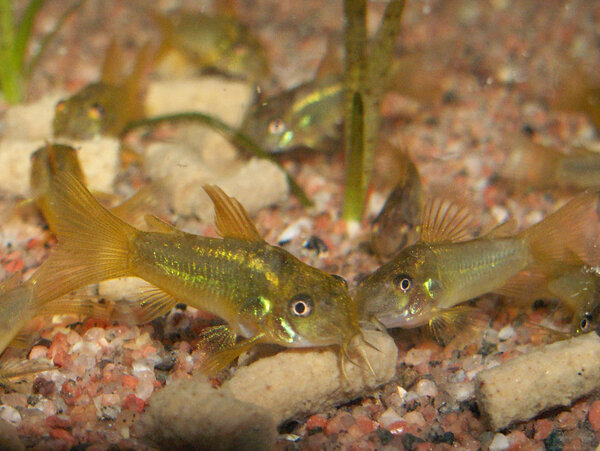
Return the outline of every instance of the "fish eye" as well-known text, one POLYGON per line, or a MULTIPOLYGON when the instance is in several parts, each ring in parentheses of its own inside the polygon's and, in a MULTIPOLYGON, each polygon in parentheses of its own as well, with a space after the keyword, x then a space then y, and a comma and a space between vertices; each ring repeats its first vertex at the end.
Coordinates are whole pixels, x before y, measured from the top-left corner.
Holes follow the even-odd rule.
POLYGON ((396 287, 400 290, 405 293, 409 291, 411 289, 412 285, 412 281, 411 277, 406 274, 399 274, 394 278, 393 282, 396 287))
POLYGON ((312 311, 313 307, 313 302, 310 296, 306 294, 298 294, 293 297, 289 304, 291 313, 295 316, 302 317, 306 317, 310 315, 312 311))
POLYGON ((270 121, 268 125, 269 133, 275 135, 279 135, 285 132, 286 128, 285 122, 283 120, 279 119, 275 119, 271 121, 270 121))
POLYGON ((580 323, 580 328, 582 331, 586 331, 589 327, 593 319, 591 314, 589 313, 585 313, 580 323))
POLYGON ((348 284, 346 280, 346 279, 341 276, 336 274, 332 274, 332 276, 336 279, 346 288, 348 288, 348 284))
POLYGON ((88 115, 90 118, 97 119, 103 116, 104 112, 104 107, 99 103, 95 103, 93 104, 92 104, 89 111, 88 110, 88 115))

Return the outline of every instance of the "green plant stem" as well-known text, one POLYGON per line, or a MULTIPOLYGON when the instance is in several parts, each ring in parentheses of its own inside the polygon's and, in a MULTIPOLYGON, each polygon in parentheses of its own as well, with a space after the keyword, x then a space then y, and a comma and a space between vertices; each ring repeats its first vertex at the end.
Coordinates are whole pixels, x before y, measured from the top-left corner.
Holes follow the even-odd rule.
POLYGON ((358 92, 354 92, 353 97, 350 141, 347 146, 346 175, 346 182, 344 194, 343 216, 345 220, 354 221, 360 221, 362 215, 364 199, 366 193, 364 189, 364 180, 365 174, 363 168, 364 152, 365 148, 364 143, 364 108, 361 94, 358 92))
POLYGON ((22 81, 20 78, 20 69, 18 65, 19 60, 15 53, 15 27, 11 0, 0 0, 0 87, 6 100, 12 104, 17 103, 22 98, 22 81))
POLYGON ((277 165, 285 174, 291 190, 294 195, 296 195, 304 206, 311 206, 312 203, 306 194, 284 167, 270 154, 249 138, 237 130, 216 118, 199 112, 188 112, 182 113, 152 117, 129 123, 120 135, 123 136, 137 128, 144 127, 154 127, 163 123, 190 122, 198 122, 204 124, 218 132, 235 145, 243 149, 257 157, 266 159, 277 165))

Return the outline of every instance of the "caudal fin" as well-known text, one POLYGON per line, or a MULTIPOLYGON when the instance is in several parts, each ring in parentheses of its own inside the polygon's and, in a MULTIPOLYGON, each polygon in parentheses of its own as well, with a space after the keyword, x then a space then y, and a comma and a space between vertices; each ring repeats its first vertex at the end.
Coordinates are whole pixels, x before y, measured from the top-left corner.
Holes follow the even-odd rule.
POLYGON ((52 206, 56 220, 55 232, 59 243, 47 261, 43 263, 31 279, 35 287, 35 295, 38 303, 43 304, 84 286, 104 280, 130 275, 129 262, 129 242, 136 236, 137 230, 116 217, 103 207, 77 179, 67 172, 60 172, 56 177, 56 187, 55 198, 52 206))
POLYGON ((555 267, 559 265, 581 265, 598 266, 600 262, 600 190, 588 190, 575 197, 561 208, 540 222, 521 233, 528 242, 535 265, 540 265, 544 267, 555 267))

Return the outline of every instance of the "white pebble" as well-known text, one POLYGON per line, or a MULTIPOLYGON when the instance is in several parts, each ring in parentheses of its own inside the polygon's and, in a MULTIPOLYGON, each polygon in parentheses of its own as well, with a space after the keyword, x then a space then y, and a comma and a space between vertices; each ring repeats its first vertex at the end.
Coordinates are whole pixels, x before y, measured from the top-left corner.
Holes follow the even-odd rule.
POLYGON ((293 239, 297 237, 302 231, 310 230, 312 227, 312 223, 308 217, 303 217, 289 224, 277 238, 277 243, 284 244, 289 242, 293 239))
POLYGON ((513 337, 515 333, 515 332, 514 328, 510 325, 508 325, 504 327, 498 332, 498 337, 500 341, 505 341, 513 337))
POLYGON ((432 350, 428 349, 423 350, 421 349, 414 348, 409 350, 404 358, 404 362, 406 365, 417 366, 424 363, 429 362, 432 350))
POLYGON ((451 397, 455 399, 456 401, 461 402, 471 398, 474 393, 474 384, 471 382, 467 382, 465 383, 457 383, 451 384, 447 386, 447 390, 451 397))
POLYGON ((388 409, 381 414, 378 420, 379 424, 384 427, 386 427, 395 422, 400 421, 403 419, 392 407, 389 407, 388 409))
POLYGON ((425 420, 423 416, 420 412, 416 411, 411 411, 404 415, 404 420, 408 423, 412 424, 416 424, 417 426, 422 427, 426 424, 425 420))
POLYGON ((17 427, 21 424, 21 416, 19 412, 14 408, 10 406, 2 405, 4 406, 0 406, 0 419, 1 419, 14 426, 17 427))
POLYGON ((510 446, 508 438, 503 434, 499 433, 498 433, 496 434, 495 434, 493 439, 489 447, 489 451, 501 451, 506 449, 510 446))
POLYGON ((138 378, 138 384, 135 391, 136 396, 141 399, 145 400, 149 399, 153 392, 154 388, 154 382, 155 380, 154 373, 150 371, 144 371, 136 375, 138 378))
POLYGON ((31 409, 35 409, 40 411, 42 412, 47 416, 56 415, 57 411, 56 407, 53 401, 46 399, 42 399, 36 403, 35 406, 30 407, 31 409))
POLYGON ((416 386, 416 391, 419 395, 419 396, 423 397, 427 396, 433 398, 437 395, 437 389, 436 384, 432 381, 428 379, 421 379, 416 386))

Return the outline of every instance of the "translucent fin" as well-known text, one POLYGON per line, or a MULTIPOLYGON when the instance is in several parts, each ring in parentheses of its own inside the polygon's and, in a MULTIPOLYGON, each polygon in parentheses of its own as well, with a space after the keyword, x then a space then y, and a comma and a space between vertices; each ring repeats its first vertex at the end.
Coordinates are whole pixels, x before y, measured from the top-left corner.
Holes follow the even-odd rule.
POLYGON ((30 347, 33 341, 32 335, 30 330, 21 330, 12 340, 7 347, 19 349, 26 349, 30 347))
POLYGON ((44 359, 26 360, 12 359, 8 361, 0 363, 0 383, 4 383, 12 379, 18 378, 37 373, 57 369, 50 360, 44 359))
POLYGON ((140 189, 133 195, 119 205, 110 209, 113 214, 129 224, 141 229, 147 226, 146 216, 149 211, 157 211, 160 205, 164 203, 163 187, 157 183, 152 183, 140 189))
POLYGON ((214 344, 221 345, 221 349, 208 357, 202 364, 202 371, 208 374, 214 374, 228 366, 232 361, 264 339, 264 334, 259 334, 249 339, 240 341, 229 346, 224 346, 225 340, 230 339, 232 332, 225 326, 217 326, 221 328, 219 331, 210 331, 210 339, 216 340, 211 343, 214 350, 214 344))
POLYGON ((106 53, 102 71, 101 81, 107 84, 116 85, 121 84, 123 77, 123 63, 124 57, 116 39, 111 37, 106 53))
POLYGON ((550 147, 543 146, 527 139, 519 137, 510 144, 512 148, 505 159, 504 163, 500 170, 500 176, 505 179, 513 181, 517 187, 538 187, 549 186, 556 183, 556 176, 560 160, 566 156, 550 147))
POLYGON ((131 106, 135 105, 138 107, 132 113, 131 118, 134 119, 142 118, 144 116, 142 95, 145 89, 144 77, 150 69, 155 60, 156 56, 149 42, 147 42, 140 50, 137 55, 135 63, 132 71, 125 81, 125 86, 128 99, 126 104, 131 106))
POLYGON ((133 275, 129 264, 130 242, 139 232, 113 215, 103 207, 98 202, 82 184, 69 173, 61 172, 56 175, 54 200, 52 206, 57 221, 55 230, 59 243, 50 257, 31 278, 35 288, 35 295, 39 303, 43 304, 84 286, 108 279, 133 275))
POLYGON ((315 76, 316 79, 321 79, 332 76, 338 78, 343 71, 342 62, 336 51, 336 47, 332 41, 332 37, 328 37, 327 39, 325 52, 317 69, 315 76))
POLYGON ((169 294, 155 287, 148 287, 143 290, 144 294, 144 298, 140 304, 140 309, 135 312, 137 319, 140 324, 146 323, 166 314, 172 310, 178 302, 178 301, 169 294))
POLYGON ((586 264, 590 266, 598 266, 600 262, 600 247, 597 242, 600 237, 600 190, 591 190, 578 195, 557 211, 538 223, 519 234, 528 242, 532 256, 537 265, 550 266, 558 264, 567 265, 577 265, 586 264))
POLYGON ((20 283, 21 285, 22 277, 22 273, 21 271, 17 271, 11 275, 1 284, 0 285, 0 294, 2 294, 8 291, 9 290, 16 288, 20 283))
POLYGON ((228 196, 218 187, 214 185, 204 185, 204 189, 213 202, 216 216, 215 220, 215 224, 220 235, 225 238, 236 238, 251 241, 264 241, 260 235, 245 209, 236 199, 228 196))
POLYGON ((458 333, 463 330, 468 326, 472 327, 476 325, 475 317, 472 315, 479 310, 472 307, 464 305, 461 305, 446 309, 439 310, 429 321, 429 331, 438 343, 446 343, 458 333))
POLYGON ((88 297, 83 298, 77 295, 69 295, 42 305, 36 312, 36 316, 46 316, 72 314, 107 320, 111 319, 112 312, 107 304, 98 302, 98 299, 92 299, 88 297))
POLYGON ((493 292, 508 297, 513 300, 529 302, 536 299, 545 298, 547 299, 553 297, 550 292, 545 288, 548 281, 548 276, 541 271, 541 268, 531 267, 525 271, 518 274, 509 279, 503 286, 493 292))
POLYGON ((518 223, 516 219, 511 218, 506 221, 494 227, 486 233, 484 234, 486 238, 505 238, 513 236, 517 233, 518 223))
POLYGON ((183 233, 181 231, 171 224, 152 214, 148 214, 144 216, 145 220, 148 231, 162 233, 183 233))
POLYGON ((424 242, 432 243, 441 242, 454 242, 467 239, 470 235, 473 217, 469 209, 450 200, 441 198, 436 198, 426 203, 424 209, 420 240, 424 242))

